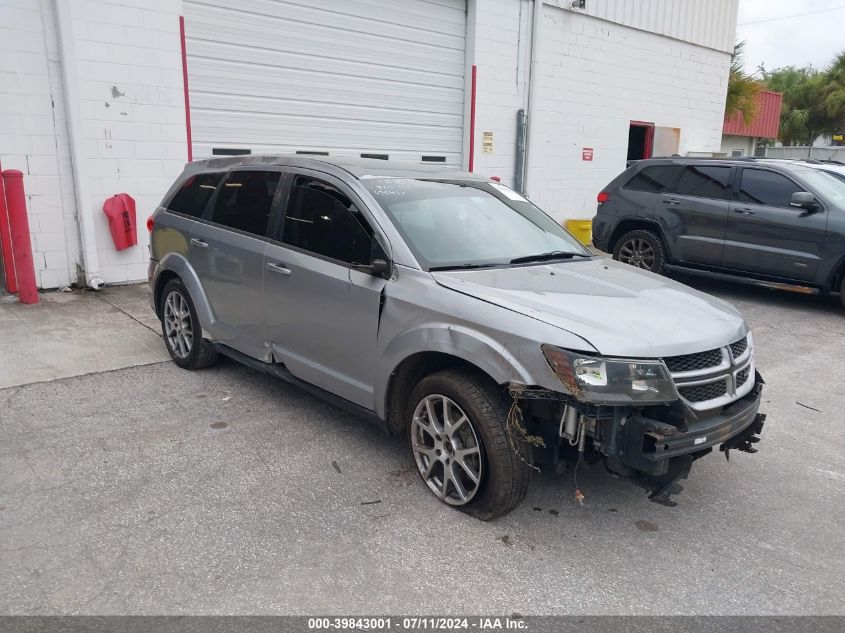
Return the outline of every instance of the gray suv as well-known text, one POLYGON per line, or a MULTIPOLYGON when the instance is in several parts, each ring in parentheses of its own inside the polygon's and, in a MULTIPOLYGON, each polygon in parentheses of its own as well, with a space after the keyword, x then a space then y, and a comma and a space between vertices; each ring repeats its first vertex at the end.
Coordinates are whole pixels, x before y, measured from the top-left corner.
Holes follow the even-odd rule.
POLYGON ((790 160, 750 159, 664 158, 638 161, 616 178, 598 196, 598 212, 593 224, 594 243, 600 249, 613 254, 614 259, 658 273, 677 270, 811 293, 838 291, 845 305, 845 182, 815 165, 790 160))
POLYGON ((208 366, 221 354, 300 386, 405 437, 422 480, 439 500, 486 520, 509 512, 524 498, 532 469, 555 473, 567 463, 596 462, 652 491, 652 499, 668 504, 694 461, 716 447, 753 452, 765 416, 759 413, 762 380, 755 370, 753 340, 745 321, 731 305, 659 276, 591 254, 549 216, 509 188, 472 174, 383 161, 291 156, 254 156, 208 160, 188 164, 150 220, 152 304, 162 323, 165 345, 176 364, 189 370, 208 366))

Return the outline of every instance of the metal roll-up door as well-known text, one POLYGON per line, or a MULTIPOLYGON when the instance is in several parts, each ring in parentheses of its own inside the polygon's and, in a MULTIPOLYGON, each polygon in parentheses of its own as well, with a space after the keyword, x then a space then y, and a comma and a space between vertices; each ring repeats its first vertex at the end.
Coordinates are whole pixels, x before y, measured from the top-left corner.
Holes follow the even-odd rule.
POLYGON ((464 0, 184 0, 184 9, 194 157, 248 150, 253 153, 309 151, 351 156, 366 154, 416 162, 427 160, 461 164, 464 125, 466 12, 464 0))

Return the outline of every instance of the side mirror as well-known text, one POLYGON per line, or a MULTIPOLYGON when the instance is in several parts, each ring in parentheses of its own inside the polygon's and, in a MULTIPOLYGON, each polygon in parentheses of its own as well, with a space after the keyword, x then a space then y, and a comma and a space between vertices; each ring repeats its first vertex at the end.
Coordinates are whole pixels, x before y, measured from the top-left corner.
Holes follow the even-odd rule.
POLYGON ((371 264, 353 264, 352 268, 361 272, 386 279, 389 278, 392 271, 392 267, 390 263, 384 259, 373 259, 371 264))
POLYGON ((372 274, 376 276, 384 278, 388 278, 392 272, 392 268, 391 264, 387 261, 383 259, 374 259, 371 264, 372 274))
POLYGON ((818 204, 813 194, 809 192, 794 192, 791 197, 790 206, 809 210, 813 210, 817 208, 818 204))

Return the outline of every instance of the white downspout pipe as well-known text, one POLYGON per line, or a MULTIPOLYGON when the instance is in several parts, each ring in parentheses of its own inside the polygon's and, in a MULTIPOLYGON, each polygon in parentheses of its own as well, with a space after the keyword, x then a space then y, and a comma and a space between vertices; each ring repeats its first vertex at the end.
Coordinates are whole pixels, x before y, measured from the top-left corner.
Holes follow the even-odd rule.
POLYGON ((76 67, 76 59, 71 11, 73 2, 66 0, 55 0, 54 4, 56 16, 65 104, 77 213, 79 219, 83 264, 85 271, 85 282, 88 287, 98 289, 104 282, 100 276, 93 214, 92 199, 88 191, 87 162, 84 146, 83 126, 76 67))
POLYGON ((528 121, 526 140, 523 180, 523 192, 526 197, 530 197, 529 190, 529 185, 531 181, 532 151, 537 136, 535 132, 536 98, 537 71, 536 66, 538 62, 540 36, 542 28, 543 0, 534 0, 533 5, 529 70, 529 77, 527 113, 528 121))

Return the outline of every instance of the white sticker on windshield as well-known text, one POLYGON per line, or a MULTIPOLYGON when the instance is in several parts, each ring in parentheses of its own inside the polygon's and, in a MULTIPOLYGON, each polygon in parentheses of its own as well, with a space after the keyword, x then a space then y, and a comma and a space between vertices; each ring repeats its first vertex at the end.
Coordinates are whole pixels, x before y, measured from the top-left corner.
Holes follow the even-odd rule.
POLYGON ((499 183, 488 183, 493 187, 506 196, 508 199, 516 201, 523 201, 527 202, 527 200, 519 194, 508 187, 499 183))

